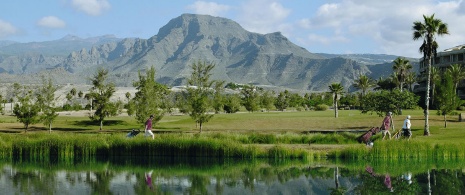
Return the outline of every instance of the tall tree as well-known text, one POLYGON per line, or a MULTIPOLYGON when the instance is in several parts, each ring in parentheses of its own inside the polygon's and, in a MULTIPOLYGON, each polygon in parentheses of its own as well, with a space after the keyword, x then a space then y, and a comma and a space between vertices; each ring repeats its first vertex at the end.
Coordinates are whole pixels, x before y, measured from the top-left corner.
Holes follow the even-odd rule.
POLYGON ((156 82, 155 78, 156 72, 153 66, 146 72, 145 76, 139 71, 138 76, 139 80, 133 83, 133 85, 136 89, 135 97, 131 101, 131 107, 135 114, 135 118, 142 126, 150 115, 154 115, 152 122, 154 125, 164 117, 166 111, 163 107, 163 103, 164 95, 170 93, 166 86, 156 82))
POLYGON ((408 59, 398 57, 394 60, 393 69, 397 74, 397 79, 399 82, 399 87, 401 92, 403 91, 403 87, 406 79, 409 73, 412 68, 412 66, 409 61, 408 59))
POLYGON ((338 101, 344 90, 343 86, 339 83, 334 83, 329 86, 330 93, 331 92, 333 95, 333 102, 335 114, 335 118, 338 118, 338 101))
POLYGON ((90 119, 99 122, 100 130, 104 129, 103 128, 103 122, 106 117, 113 116, 117 114, 117 110, 115 110, 116 106, 110 101, 111 96, 115 93, 115 88, 113 83, 107 83, 108 71, 104 69, 99 69, 98 71, 91 80, 93 86, 91 87, 89 95, 93 100, 92 104, 95 109, 94 114, 89 116, 90 119))
POLYGON ((209 100, 213 92, 211 88, 214 82, 210 80, 211 72, 215 66, 214 64, 205 62, 198 61, 191 64, 192 72, 190 77, 187 81, 188 83, 187 90, 187 100, 189 107, 189 114, 192 119, 198 124, 200 128, 200 132, 202 132, 202 125, 210 120, 213 116, 212 114, 208 114, 208 111, 211 107, 209 100))
POLYGON ((362 92, 362 97, 366 95, 367 90, 375 86, 375 84, 373 80, 367 76, 365 75, 360 74, 358 79, 356 79, 354 84, 352 85, 356 88, 361 90, 362 92))
POLYGON ((456 95, 457 93, 457 89, 459 84, 461 80, 465 79, 465 68, 463 68, 463 66, 459 64, 452 64, 447 70, 448 73, 451 77, 452 81, 454 85, 454 91, 456 95))
POLYGON ((289 105, 289 97, 290 95, 288 91, 286 89, 284 92, 280 92, 277 97, 275 102, 275 106, 277 110, 284 111, 289 105))
POLYGON ((460 99, 455 92, 455 89, 453 79, 451 72, 447 71, 444 75, 442 79, 435 84, 439 87, 438 88, 436 92, 437 102, 437 114, 439 115, 443 115, 444 119, 444 126, 446 129, 447 125, 446 115, 449 114, 457 108, 460 104, 460 99))
POLYGON ((37 103, 34 99, 32 93, 32 91, 29 91, 22 95, 22 96, 18 97, 19 103, 16 103, 14 107, 13 112, 16 117, 18 121, 24 124, 25 131, 27 132, 29 125, 39 122, 39 117, 38 115, 40 111, 40 109, 37 103))
MULTIPOLYGON (((358 78, 358 79, 355 80, 353 86, 358 89, 361 90, 360 99, 361 100, 364 98, 366 94, 367 90, 375 86, 375 82, 372 79, 365 75, 360 74, 358 78)), ((362 104, 359 106, 363 107, 363 105, 362 104)), ((363 102, 362 101, 359 102, 361 103, 363 102)))
POLYGON ((259 92, 257 88, 257 87, 250 85, 246 85, 242 87, 241 91, 242 99, 242 103, 246 110, 250 112, 254 112, 259 110, 260 100, 259 92))
POLYGON ((269 90, 263 90, 260 96, 260 106, 268 111, 269 111, 273 108, 275 99, 274 96, 274 92, 269 90))
POLYGON ((414 72, 410 72, 405 79, 405 83, 407 84, 408 88, 409 91, 412 92, 413 92, 412 86, 416 81, 417 77, 416 79, 416 74, 414 72))
POLYGON ((47 80, 44 78, 42 78, 42 85, 39 89, 38 93, 37 100, 39 106, 42 111, 42 115, 40 117, 40 121, 42 121, 44 125, 48 126, 50 134, 52 129, 52 124, 58 115, 58 113, 56 113, 56 107, 55 103, 57 99, 56 97, 55 99, 55 92, 59 89, 55 86, 54 86, 52 81, 50 78, 47 80))
POLYGON ((430 16, 423 15, 424 22, 418 21, 413 22, 413 40, 423 39, 423 42, 419 49, 420 53, 423 53, 424 62, 427 62, 427 86, 425 96, 425 108, 424 112, 425 116, 425 120, 424 135, 428 136, 430 134, 429 129, 429 124, 428 120, 429 116, 429 103, 430 97, 431 63, 432 57, 437 55, 438 44, 436 41, 436 36, 440 36, 444 35, 449 34, 447 24, 442 22, 442 20, 434 18, 434 14, 430 16))
POLYGON ((222 110, 224 106, 224 83, 226 82, 222 81, 215 81, 214 84, 214 93, 212 101, 212 104, 215 111, 215 113, 220 113, 222 110))
POLYGON ((410 92, 405 91, 401 93, 399 89, 396 89, 391 91, 387 90, 383 90, 367 93, 366 97, 363 101, 365 106, 362 109, 362 113, 366 113, 370 112, 371 113, 375 112, 380 116, 384 116, 388 112, 394 112, 394 114, 398 115, 401 109, 411 109, 418 105, 419 97, 414 94, 410 92))

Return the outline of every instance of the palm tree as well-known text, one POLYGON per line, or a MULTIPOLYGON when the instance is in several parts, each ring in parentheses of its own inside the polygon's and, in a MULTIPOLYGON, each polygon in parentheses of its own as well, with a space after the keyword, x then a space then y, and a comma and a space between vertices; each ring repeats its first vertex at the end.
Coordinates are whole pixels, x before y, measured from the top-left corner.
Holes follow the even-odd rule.
POLYGON ((408 75, 410 70, 412 69, 412 65, 410 63, 408 59, 402 58, 399 57, 394 60, 393 69, 397 74, 397 78, 399 82, 401 93, 403 90, 403 86, 406 79, 408 75))
POLYGON ((339 100, 340 96, 343 92, 344 91, 344 87, 339 83, 334 83, 329 86, 329 88, 330 90, 333 95, 333 102, 335 113, 335 118, 339 117, 338 116, 338 112, 337 101, 339 100))
POLYGON ((464 68, 459 64, 452 64, 447 70, 447 72, 451 75, 452 81, 454 84, 454 91, 456 95, 457 93, 458 84, 459 84, 461 80, 465 79, 465 68, 464 68))
POLYGON ((431 101, 431 105, 434 105, 434 96, 436 88, 436 84, 441 78, 441 73, 438 68, 434 67, 431 67, 431 79, 430 81, 432 86, 431 101))
POLYGON ((413 92, 412 86, 416 81, 416 74, 414 72, 410 72, 405 79, 405 82, 409 88, 408 88, 410 92, 413 92))
POLYGON ((367 76, 365 75, 360 74, 358 79, 357 79, 353 85, 356 88, 362 90, 362 96, 365 96, 367 90, 375 85, 373 80, 367 76))
MULTIPOLYGON (((368 89, 374 87, 375 85, 374 81, 372 79, 365 75, 360 74, 358 79, 356 79, 354 84, 352 85, 356 88, 361 90, 362 91, 360 99, 362 100, 365 96, 368 89)), ((359 106, 363 107, 363 105, 361 105, 359 106)), ((360 101, 361 104, 362 104, 361 102, 363 101, 360 101)))
POLYGON ((423 56, 424 61, 428 63, 427 74, 427 87, 425 97, 425 105, 426 107, 424 112, 425 114, 425 122, 424 135, 429 135, 429 125, 428 121, 429 113, 429 103, 431 71, 431 57, 436 56, 437 52, 438 45, 435 39, 436 35, 442 36, 443 35, 449 34, 447 24, 442 22, 440 19, 435 19, 434 15, 428 16, 423 15, 424 23, 420 21, 415 21, 413 27, 413 40, 417 40, 421 38, 425 41, 422 44, 419 49, 420 53, 423 53, 424 57, 423 56))

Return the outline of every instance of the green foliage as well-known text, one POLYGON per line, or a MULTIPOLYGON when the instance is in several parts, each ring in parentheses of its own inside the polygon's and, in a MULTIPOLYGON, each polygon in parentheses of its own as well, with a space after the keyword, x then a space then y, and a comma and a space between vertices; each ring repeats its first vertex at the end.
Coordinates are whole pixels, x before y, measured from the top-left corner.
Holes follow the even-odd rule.
POLYGON ((40 117, 40 121, 42 121, 44 125, 49 127, 49 131, 51 131, 53 121, 55 120, 58 115, 58 113, 56 113, 55 103, 57 99, 56 97, 55 99, 55 92, 57 91, 57 87, 53 85, 52 81, 49 77, 48 81, 44 78, 42 78, 42 85, 39 89, 37 96, 37 103, 41 110, 42 110, 42 114, 40 117))
POLYGON ((289 93, 286 89, 284 92, 280 92, 277 98, 276 97, 275 106, 278 109, 276 110, 284 111, 289 105, 289 93))
POLYGON ((442 76, 444 78, 436 83, 437 88, 435 96, 436 100, 437 114, 440 115, 444 116, 444 127, 447 127, 447 124, 446 115, 451 114, 459 105, 460 107, 461 102, 460 98, 456 95, 455 88, 455 84, 453 83, 453 79, 451 74, 452 73, 448 72, 442 76))
POLYGON ((318 104, 320 105, 316 105, 315 108, 316 111, 325 111, 330 107, 328 105, 322 104, 318 104))
POLYGON ((304 105, 307 105, 307 107, 314 107, 320 104, 323 104, 328 105, 332 104, 332 97, 330 96, 326 93, 313 93, 309 94, 305 94, 304 97, 304 105))
POLYGON ((220 113, 222 110, 224 106, 224 89, 223 84, 224 86, 224 81, 215 81, 214 86, 214 90, 215 90, 212 101, 212 104, 215 111, 215 113, 220 113))
POLYGON ((91 80, 93 86, 90 90, 89 97, 93 100, 92 104, 95 109, 94 115, 88 116, 92 120, 100 122, 100 131, 103 127, 103 122, 105 118, 110 116, 114 116, 119 112, 115 112, 116 103, 110 103, 110 98, 115 92, 115 88, 113 83, 105 83, 108 75, 108 71, 103 69, 99 69, 97 73, 91 80))
POLYGON ((274 93, 273 91, 265 90, 263 90, 260 97, 260 106, 268 111, 272 110, 274 105, 275 100, 274 93))
POLYGON ((169 91, 166 86, 159 83, 155 81, 155 69, 153 66, 147 71, 145 76, 139 71, 139 80, 133 83, 133 85, 137 90, 134 98, 130 101, 129 108, 129 112, 131 115, 135 114, 135 118, 140 124, 144 124, 147 119, 150 115, 154 115, 153 124, 155 124, 162 119, 167 110, 165 106, 164 108, 166 98, 169 93, 169 91))
POLYGON ((259 110, 260 100, 260 95, 258 89, 254 86, 250 85, 246 85, 241 89, 242 99, 242 104, 246 109, 246 110, 250 112, 254 112, 259 110))
POLYGON ((402 92, 396 89, 391 91, 385 90, 378 91, 369 93, 366 96, 362 101, 364 106, 362 109, 362 113, 371 113, 376 112, 380 116, 384 116, 386 112, 392 112, 399 115, 399 109, 410 109, 415 108, 419 101, 419 97, 412 93, 407 91, 402 92))
POLYGON ((191 65, 192 71, 190 78, 188 80, 187 92, 186 97, 188 108, 189 115, 195 122, 199 124, 201 133, 202 129, 202 125, 210 120, 214 115, 208 114, 208 110, 212 107, 208 99, 212 96, 212 92, 211 88, 214 82, 215 81, 210 81, 211 72, 215 66, 214 64, 199 61, 195 62, 191 65))
POLYGON ((16 103, 13 110, 14 115, 16 116, 18 121, 24 124, 25 131, 27 131, 29 125, 39 122, 39 116, 40 108, 31 97, 32 95, 31 93, 27 93, 22 97, 18 97, 20 103, 16 103))
POLYGON ((395 71, 397 78, 398 82, 399 80, 399 85, 400 91, 403 91, 403 86, 407 77, 408 76, 410 71, 413 67, 408 60, 404 58, 399 57, 394 60, 393 69, 395 71))
POLYGON ((226 113, 235 113, 239 111, 241 106, 241 100, 239 95, 237 94, 230 94, 225 96, 225 101, 223 109, 226 113))

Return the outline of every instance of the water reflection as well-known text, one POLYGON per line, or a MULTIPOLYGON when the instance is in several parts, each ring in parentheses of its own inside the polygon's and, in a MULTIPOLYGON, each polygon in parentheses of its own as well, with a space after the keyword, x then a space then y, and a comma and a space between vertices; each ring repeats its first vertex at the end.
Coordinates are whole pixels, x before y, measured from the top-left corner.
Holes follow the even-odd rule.
POLYGON ((422 162, 416 166, 418 162, 403 162, 389 161, 367 162, 337 162, 323 161, 315 162, 293 161, 241 160, 228 159, 150 158, 133 159, 119 158, 103 160, 68 162, 51 161, 45 162, 37 162, 17 161, 0 163, 0 194, 464 194, 465 175, 462 170, 463 162, 422 162))

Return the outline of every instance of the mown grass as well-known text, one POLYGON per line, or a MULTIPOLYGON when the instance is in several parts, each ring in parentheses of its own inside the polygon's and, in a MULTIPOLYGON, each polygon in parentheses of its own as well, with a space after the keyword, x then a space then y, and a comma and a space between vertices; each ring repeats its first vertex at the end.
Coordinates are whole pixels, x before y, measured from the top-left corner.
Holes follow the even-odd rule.
POLYGON ((340 110, 338 118, 334 118, 334 112, 330 111, 278 112, 269 112, 222 114, 215 115, 212 120, 203 125, 203 131, 200 135, 194 121, 185 115, 167 115, 155 126, 156 140, 143 139, 142 134, 133 139, 128 139, 124 136, 132 129, 143 129, 142 124, 138 124, 134 118, 129 116, 121 116, 108 118, 104 124, 104 130, 99 132, 98 125, 89 121, 88 117, 82 116, 62 115, 54 122, 52 134, 48 134, 47 128, 40 124, 32 125, 26 134, 22 125, 12 116, 0 116, 0 135, 0 156, 29 156, 33 158, 47 158, 41 156, 54 155, 92 157, 96 155, 188 155, 203 156, 207 154, 217 156, 248 158, 283 158, 300 156, 299 158, 328 157, 354 159, 379 158, 458 158, 465 157, 462 144, 465 140, 465 134, 464 123, 457 122, 457 116, 448 116, 448 127, 444 128, 443 116, 430 115, 430 126, 431 136, 423 136, 424 117, 421 110, 404 110, 404 116, 393 116, 395 129, 399 130, 406 115, 411 115, 413 135, 411 141, 397 140, 382 141, 380 134, 374 136, 375 144, 372 149, 354 141, 361 134, 347 132, 337 133, 325 133, 333 130, 344 131, 358 130, 365 131, 372 127, 379 126, 383 118, 376 115, 362 114, 356 110, 340 110), (55 145, 60 146, 57 150, 55 145))

